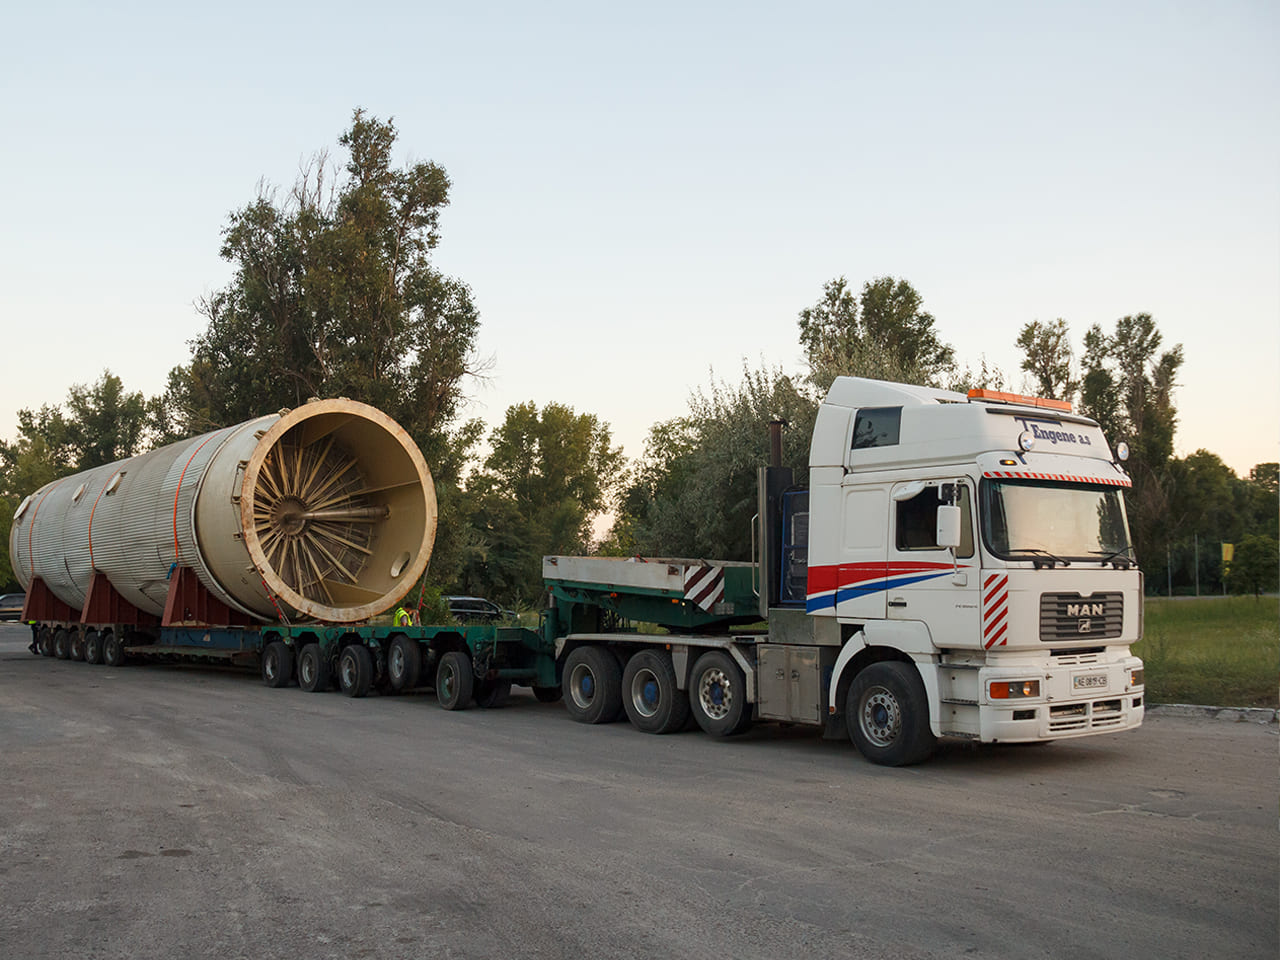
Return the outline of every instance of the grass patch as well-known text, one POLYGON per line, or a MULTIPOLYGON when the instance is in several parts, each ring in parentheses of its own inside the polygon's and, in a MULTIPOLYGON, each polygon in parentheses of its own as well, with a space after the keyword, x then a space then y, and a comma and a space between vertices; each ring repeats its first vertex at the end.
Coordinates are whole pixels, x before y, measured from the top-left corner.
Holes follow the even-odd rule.
POLYGON ((1220 706, 1277 708, 1280 700, 1280 598, 1227 597, 1223 598, 1146 598, 1144 638, 1132 648, 1145 661, 1146 699, 1152 703, 1188 703, 1220 706))

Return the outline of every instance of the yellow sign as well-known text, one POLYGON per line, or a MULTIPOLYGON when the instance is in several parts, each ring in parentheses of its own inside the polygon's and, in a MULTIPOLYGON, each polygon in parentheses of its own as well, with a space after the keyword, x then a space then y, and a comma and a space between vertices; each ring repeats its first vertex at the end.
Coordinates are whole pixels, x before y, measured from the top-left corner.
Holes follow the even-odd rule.
POLYGON ((1230 543, 1222 543, 1222 561, 1224 569, 1229 566, 1233 559, 1233 555, 1234 545, 1230 543))

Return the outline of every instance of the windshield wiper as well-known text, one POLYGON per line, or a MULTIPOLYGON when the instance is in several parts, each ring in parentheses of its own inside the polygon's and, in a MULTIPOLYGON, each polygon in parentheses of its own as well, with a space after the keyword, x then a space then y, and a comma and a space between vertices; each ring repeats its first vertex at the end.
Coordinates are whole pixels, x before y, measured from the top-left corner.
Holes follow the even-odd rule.
POLYGON ((1024 553, 1038 555, 1033 564, 1035 569, 1040 569, 1042 565, 1046 565, 1052 570, 1055 564, 1060 564, 1065 567, 1070 565, 1069 561, 1052 554, 1044 550, 1036 548, 1021 548, 1008 551, 1009 554, 1017 554, 1024 553))
POLYGON ((1136 562, 1132 555, 1132 548, 1128 546, 1120 550, 1106 551, 1088 551, 1092 554, 1099 555, 1099 563, 1105 564, 1119 558, 1123 559, 1125 570, 1132 563, 1136 562))

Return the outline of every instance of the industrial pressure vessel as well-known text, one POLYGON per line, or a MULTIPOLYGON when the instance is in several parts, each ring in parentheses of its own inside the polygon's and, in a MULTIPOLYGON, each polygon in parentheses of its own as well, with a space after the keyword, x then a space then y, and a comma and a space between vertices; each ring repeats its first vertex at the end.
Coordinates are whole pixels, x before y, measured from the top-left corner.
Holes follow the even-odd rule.
POLYGON ((95 572, 103 573, 120 596, 145 613, 162 615, 171 579, 179 567, 190 567, 210 594, 232 609, 262 621, 296 617, 336 623, 356 622, 383 612, 404 595, 427 567, 436 531, 437 511, 432 477, 416 444, 396 422, 376 408, 346 399, 327 399, 225 428, 51 482, 25 499, 15 513, 9 543, 12 568, 25 589, 38 577, 60 600, 81 611, 95 572))

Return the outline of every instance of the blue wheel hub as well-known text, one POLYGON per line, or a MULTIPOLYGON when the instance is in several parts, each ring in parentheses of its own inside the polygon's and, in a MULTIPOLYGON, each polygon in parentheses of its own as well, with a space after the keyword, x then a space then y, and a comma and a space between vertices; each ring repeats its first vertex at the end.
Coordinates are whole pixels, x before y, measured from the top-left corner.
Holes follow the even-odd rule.
POLYGON ((649 681, 644 684, 642 695, 645 704, 652 706, 656 706, 659 699, 659 692, 657 683, 654 681, 649 681))

